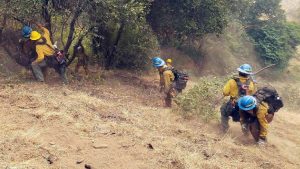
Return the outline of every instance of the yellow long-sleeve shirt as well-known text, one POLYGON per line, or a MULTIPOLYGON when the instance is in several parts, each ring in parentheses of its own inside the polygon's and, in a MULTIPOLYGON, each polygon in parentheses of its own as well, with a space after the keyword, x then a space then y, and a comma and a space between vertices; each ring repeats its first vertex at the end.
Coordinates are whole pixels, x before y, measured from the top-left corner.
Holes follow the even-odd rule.
POLYGON ((269 107, 267 103, 263 102, 259 105, 257 112, 256 111, 256 116, 257 116, 259 123, 260 127, 260 131, 259 136, 263 138, 267 138, 266 137, 268 133, 268 130, 269 124, 266 117, 268 115, 268 111, 269 107))
MULTIPOLYGON (((268 111, 269 107, 267 103, 263 102, 259 104, 257 109, 255 111, 257 112, 253 112, 252 116, 256 116, 258 120, 260 126, 259 129, 260 129, 259 136, 263 138, 267 138, 266 137, 268 133, 268 129, 269 123, 267 119, 268 111)), ((244 124, 245 122, 245 113, 250 113, 246 111, 240 111, 240 120, 241 124, 244 124)))
POLYGON ((174 75, 171 70, 167 70, 163 72, 164 86, 165 93, 168 93, 172 87, 174 79, 175 79, 174 75))
POLYGON ((159 69, 160 73, 159 71, 160 79, 160 86, 164 88, 165 93, 168 93, 172 87, 174 79, 175 79, 175 77, 171 69, 170 71, 166 65, 160 70, 159 69))
MULTIPOLYGON (((49 56, 53 56, 55 53, 54 49, 50 47, 54 46, 53 45, 50 39, 50 34, 49 30, 43 27, 41 28, 43 32, 42 37, 44 37, 46 41, 46 43, 49 45, 44 44, 40 44, 36 45, 36 51, 38 56, 36 60, 32 63, 38 63, 44 60, 45 56, 47 57, 49 56)), ((43 39, 39 39, 38 42, 43 42, 43 39)))
MULTIPOLYGON (((238 98, 239 96, 239 88, 237 83, 234 79, 230 79, 225 85, 223 89, 223 95, 226 96, 230 96, 232 98, 238 98)), ((247 91, 247 95, 251 95, 255 93, 255 86, 253 82, 254 81, 250 81, 249 87, 247 91)), ((248 79, 248 78, 243 77, 239 77, 241 83, 245 84, 248 79)))

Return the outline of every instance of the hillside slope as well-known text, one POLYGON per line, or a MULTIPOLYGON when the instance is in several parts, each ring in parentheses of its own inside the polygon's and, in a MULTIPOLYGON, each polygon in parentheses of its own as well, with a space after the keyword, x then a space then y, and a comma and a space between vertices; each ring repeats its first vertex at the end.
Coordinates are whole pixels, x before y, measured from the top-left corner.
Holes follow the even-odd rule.
POLYGON ((251 168, 280 169, 284 168, 291 169, 300 167, 300 151, 299 147, 300 139, 300 115, 283 111, 279 113, 271 127, 269 145, 264 148, 257 148, 251 138, 245 138, 241 135, 239 124, 234 124, 230 132, 224 135, 220 135, 216 121, 208 125, 197 118, 191 119, 185 119, 169 110, 162 108, 158 89, 153 82, 129 74, 119 73, 106 73, 100 77, 104 77, 104 82, 83 81, 79 82, 74 81, 71 85, 62 87, 54 81, 43 84, 32 82, 26 77, 15 79, 1 77, 0 88, 0 168, 36 169, 77 168, 84 168, 85 163, 97 169, 104 168, 150 168, 179 168, 251 168))
MULTIPOLYGON (((155 168, 186 169, 204 168, 209 169, 253 168, 270 169, 300 169, 300 114, 286 109, 281 110, 276 116, 271 125, 268 146, 261 148, 256 146, 252 138, 243 136, 237 123, 231 123, 230 132, 222 135, 219 131, 218 121, 206 123, 195 117, 186 119, 168 109, 162 107, 162 95, 158 93, 157 77, 145 75, 141 77, 123 72, 104 72, 100 74, 96 73, 86 80, 77 81, 71 78, 71 84, 67 86, 61 86, 57 77, 50 76, 46 84, 35 83, 29 73, 15 76, 14 67, 1 67, 0 82, 0 169, 83 169, 89 166, 94 169, 128 169, 151 169, 155 168)), ((214 66, 223 64, 222 54, 214 50, 215 39, 211 36, 212 42, 208 38, 207 51, 212 56, 219 55, 209 61, 202 70, 206 70, 205 74, 225 74, 227 70, 233 70, 250 56, 253 56, 251 51, 240 60, 238 60, 239 56, 232 57, 232 62, 226 62, 226 67, 214 66)), ((281 82, 277 82, 276 86, 280 86, 283 92, 286 87, 281 82)), ((174 53, 174 49, 166 49, 164 54, 174 53)), ((218 43, 218 49, 227 48, 218 43)), ((251 63, 256 63, 255 58, 251 58, 251 63)), ((0 58, 5 54, 0 52, 0 58)), ((190 67, 196 67, 193 63, 190 67)))

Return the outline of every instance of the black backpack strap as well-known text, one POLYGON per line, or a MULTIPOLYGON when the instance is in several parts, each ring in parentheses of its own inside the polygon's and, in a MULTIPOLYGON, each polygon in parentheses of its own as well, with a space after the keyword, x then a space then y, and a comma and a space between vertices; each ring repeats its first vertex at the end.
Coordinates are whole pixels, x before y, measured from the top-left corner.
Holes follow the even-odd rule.
POLYGON ((249 85, 250 87, 251 80, 248 78, 245 83, 242 83, 240 80, 240 78, 233 78, 235 81, 238 87, 238 93, 239 97, 247 95, 247 91, 249 90, 249 85))
POLYGON ((39 45, 43 45, 47 44, 46 38, 42 37, 41 40, 43 41, 36 41, 36 43, 34 44, 39 45))
POLYGON ((43 40, 40 42, 38 41, 34 44, 39 45, 45 45, 52 49, 54 52, 58 52, 54 49, 54 47, 48 44, 46 38, 44 37, 40 38, 43 40))

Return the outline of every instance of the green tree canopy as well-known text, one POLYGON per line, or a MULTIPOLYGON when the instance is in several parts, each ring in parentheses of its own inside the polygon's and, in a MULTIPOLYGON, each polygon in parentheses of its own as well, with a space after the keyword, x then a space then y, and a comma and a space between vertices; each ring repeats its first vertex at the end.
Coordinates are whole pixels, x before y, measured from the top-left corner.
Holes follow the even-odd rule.
POLYGON ((208 33, 221 33, 226 26, 228 21, 227 18, 227 4, 225 0, 155 0, 151 5, 150 12, 147 17, 149 22, 154 30, 158 36, 162 44, 167 44, 175 40, 179 40, 181 41, 187 38, 200 37, 208 33))

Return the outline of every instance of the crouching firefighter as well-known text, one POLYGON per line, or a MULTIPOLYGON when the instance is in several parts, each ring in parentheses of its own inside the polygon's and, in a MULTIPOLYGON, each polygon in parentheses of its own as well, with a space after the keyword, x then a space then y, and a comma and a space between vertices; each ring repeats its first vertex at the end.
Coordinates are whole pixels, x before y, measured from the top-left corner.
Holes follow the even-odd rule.
POLYGON ((22 37, 23 38, 19 39, 19 43, 17 47, 18 51, 18 57, 16 57, 16 62, 20 65, 24 67, 29 70, 32 70, 31 65, 31 64, 37 57, 35 50, 35 48, 30 39, 29 40, 32 30, 32 28, 28 26, 24 26, 22 30, 22 37))
POLYGON ((172 98, 176 97, 178 93, 181 93, 183 89, 185 89, 187 82, 189 78, 188 74, 184 72, 176 70, 176 69, 168 67, 163 59, 159 58, 160 57, 156 57, 152 59, 152 63, 154 67, 158 69, 160 77, 160 82, 161 92, 164 92, 166 96, 165 97, 165 106, 168 107, 172 107, 172 98))
POLYGON ((239 73, 239 76, 231 79, 226 83, 223 89, 223 96, 230 96, 230 97, 229 101, 224 103, 221 107, 220 112, 221 110, 221 123, 222 131, 224 132, 228 131, 229 127, 229 119, 231 115, 233 122, 238 122, 240 119, 237 102, 238 98, 242 97, 243 96, 250 95, 254 94, 255 90, 255 85, 251 77, 252 71, 252 67, 248 64, 243 64, 237 69, 239 73))
POLYGON ((63 55, 62 51, 57 51, 59 50, 54 49, 53 45, 50 39, 50 34, 49 30, 39 24, 38 23, 38 27, 43 31, 43 35, 36 31, 32 31, 30 36, 30 40, 34 43, 35 47, 35 50, 37 54, 37 59, 32 62, 31 65, 34 75, 37 80, 37 81, 44 82, 44 76, 42 70, 42 68, 44 68, 48 66, 54 68, 56 71, 60 76, 65 84, 68 83, 66 75, 66 62, 63 55))
POLYGON ((240 120, 242 127, 244 133, 250 129, 250 131, 255 140, 259 145, 263 145, 266 141, 268 130, 269 123, 271 123, 273 119, 274 115, 279 109, 283 107, 283 102, 281 98, 275 89, 271 87, 265 87, 260 89, 252 96, 244 96, 239 99, 238 103, 240 116, 240 120))

